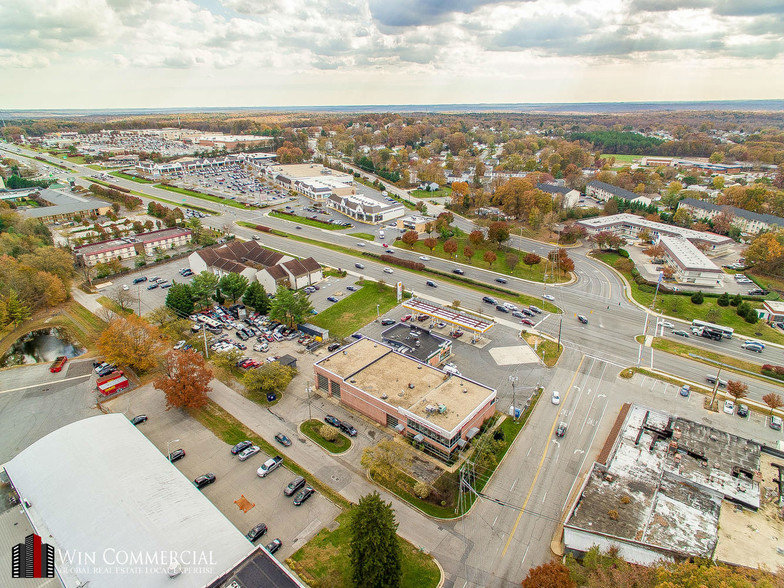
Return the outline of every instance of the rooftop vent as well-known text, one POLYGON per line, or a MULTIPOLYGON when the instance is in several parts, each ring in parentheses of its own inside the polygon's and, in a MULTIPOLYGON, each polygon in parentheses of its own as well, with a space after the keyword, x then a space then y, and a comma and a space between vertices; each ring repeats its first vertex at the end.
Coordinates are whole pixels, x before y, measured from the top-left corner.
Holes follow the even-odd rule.
POLYGON ((409 383, 408 386, 409 389, 414 389, 415 387, 415 385, 413 383, 409 383))

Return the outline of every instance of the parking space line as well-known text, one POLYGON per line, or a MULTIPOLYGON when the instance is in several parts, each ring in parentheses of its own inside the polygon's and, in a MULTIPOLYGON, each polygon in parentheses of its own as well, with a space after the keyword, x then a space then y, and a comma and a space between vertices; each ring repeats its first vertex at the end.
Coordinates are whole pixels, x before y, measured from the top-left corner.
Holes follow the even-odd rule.
POLYGON ((55 380, 50 382, 44 382, 37 384, 6 390, 0 390, 0 394, 3 394, 27 389, 34 388, 38 388, 43 386, 61 383, 75 380, 85 378, 89 378, 92 374, 86 374, 84 375, 76 376, 59 380, 55 380))

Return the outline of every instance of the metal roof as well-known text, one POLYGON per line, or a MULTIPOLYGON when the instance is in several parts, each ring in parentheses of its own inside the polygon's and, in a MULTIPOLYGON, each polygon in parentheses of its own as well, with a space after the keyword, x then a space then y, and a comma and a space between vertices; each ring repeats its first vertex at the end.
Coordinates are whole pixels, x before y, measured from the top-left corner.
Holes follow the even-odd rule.
POLYGON ((470 315, 462 311, 457 311, 453 309, 440 306, 434 303, 415 298, 403 302, 402 306, 412 311, 428 315, 443 321, 466 329, 475 332, 484 333, 493 326, 494 322, 470 315))
POLYGON ((134 588, 141 585, 150 588, 171 586, 201 588, 249 554, 254 548, 244 536, 154 445, 121 414, 108 414, 81 420, 56 430, 28 447, 4 466, 21 499, 30 504, 26 511, 37 533, 59 553, 94 555, 95 562, 69 565, 57 554, 55 566, 67 587, 89 582, 91 587, 134 588), (167 572, 172 551, 180 563, 182 572, 174 581, 167 572), (147 561, 157 557, 157 563, 124 563, 118 559, 120 553, 147 561), (143 571, 117 571, 116 566, 130 569, 143 571))

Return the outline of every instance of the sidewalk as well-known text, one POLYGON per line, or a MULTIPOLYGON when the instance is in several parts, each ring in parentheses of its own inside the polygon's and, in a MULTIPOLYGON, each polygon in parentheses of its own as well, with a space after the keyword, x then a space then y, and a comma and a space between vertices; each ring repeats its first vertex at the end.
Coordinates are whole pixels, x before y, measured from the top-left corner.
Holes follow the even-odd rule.
MULTIPOLYGON (((393 495, 369 482, 362 472, 347 460, 327 455, 322 449, 297 431, 292 438, 294 442, 284 453, 352 503, 357 503, 362 496, 377 491, 384 501, 392 503, 399 524, 398 533, 414 545, 433 555, 445 539, 452 538, 448 530, 440 528, 439 524, 429 519, 393 495)), ((242 396, 218 380, 212 380, 210 398, 238 420, 271 443, 276 432, 288 428, 295 430, 298 423, 290 423, 291 427, 285 427, 283 418, 276 415, 273 409, 265 408, 242 396)))

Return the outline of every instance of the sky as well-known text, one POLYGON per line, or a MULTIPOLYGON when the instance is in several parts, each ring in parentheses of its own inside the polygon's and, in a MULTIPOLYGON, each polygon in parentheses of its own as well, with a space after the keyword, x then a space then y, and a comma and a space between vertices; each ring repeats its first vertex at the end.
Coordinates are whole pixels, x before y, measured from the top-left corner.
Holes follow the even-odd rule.
POLYGON ((0 109, 227 107, 392 104, 440 104, 778 99, 784 96, 784 0, 78 0, 0 0, 0 109))

